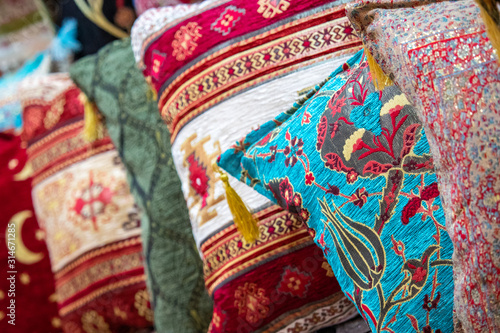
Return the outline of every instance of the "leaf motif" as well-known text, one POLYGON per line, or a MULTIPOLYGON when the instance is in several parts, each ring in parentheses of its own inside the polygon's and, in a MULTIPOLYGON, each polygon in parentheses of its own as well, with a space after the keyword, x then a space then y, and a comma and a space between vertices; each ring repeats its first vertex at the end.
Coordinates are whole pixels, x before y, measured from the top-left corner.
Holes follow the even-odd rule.
POLYGON ((340 171, 348 172, 352 169, 345 166, 340 157, 340 156, 334 153, 329 153, 324 156, 328 160, 325 162, 325 166, 332 170, 342 172, 340 171))
POLYGON ((385 173, 392 168, 392 164, 382 164, 376 161, 372 160, 365 165, 365 166, 363 170, 363 174, 370 173, 375 175, 379 175, 385 173))
POLYGON ((292 140, 291 139, 291 136, 289 132, 289 131, 288 129, 285 135, 285 139, 288 141, 292 140))
POLYGON ((400 157, 402 158, 408 154, 409 154, 416 142, 416 135, 421 125, 419 124, 412 124, 406 128, 403 134, 403 146, 402 148, 400 157))
POLYGON ((404 225, 407 225, 412 217, 413 217, 417 214, 418 210, 421 206, 421 202, 422 202, 421 198, 417 197, 413 197, 415 198, 410 199, 406 205, 404 207, 402 211, 402 215, 401 220, 404 225))
POLYGON ((324 143, 327 131, 327 117, 325 116, 324 115, 321 119, 317 129, 318 133, 316 147, 317 150, 320 151, 324 143))
POLYGON ((352 279, 356 286, 363 290, 371 290, 377 285, 384 274, 386 263, 385 252, 379 235, 371 228, 361 223, 352 220, 346 216, 336 207, 334 207, 335 213, 330 209, 325 199, 321 200, 318 199, 323 215, 327 218, 328 222, 326 226, 331 235, 342 266, 347 275, 352 279))
POLYGON ((418 327, 418 322, 416 318, 414 316, 410 314, 406 314, 406 316, 410 319, 412 326, 417 333, 419 332, 418 327))
POLYGON ((310 123, 310 119, 312 115, 309 112, 305 111, 304 113, 301 121, 301 125, 308 124, 310 123))

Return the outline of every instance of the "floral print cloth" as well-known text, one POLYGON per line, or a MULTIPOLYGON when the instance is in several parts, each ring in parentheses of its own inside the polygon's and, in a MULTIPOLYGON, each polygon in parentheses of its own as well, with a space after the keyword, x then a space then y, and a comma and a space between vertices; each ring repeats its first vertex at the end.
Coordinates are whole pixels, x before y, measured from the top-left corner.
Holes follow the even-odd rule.
POLYGON ((426 136, 412 106, 397 87, 389 87, 380 92, 375 90, 367 64, 361 51, 331 74, 324 86, 318 86, 308 94, 310 98, 257 129, 222 155, 219 164, 233 175, 298 216, 308 225, 316 243, 322 248, 344 292, 355 304, 374 332, 449 332, 453 331, 452 298, 453 286, 451 261, 452 245, 445 229, 445 220, 426 136))
POLYGON ((458 319, 457 328, 461 327, 467 332, 500 332, 500 171, 499 163, 500 125, 500 73, 498 58, 488 38, 477 6, 472 0, 464 1, 447 1, 417 6, 413 2, 396 10, 390 1, 365 1, 348 9, 348 15, 374 57, 383 69, 413 102, 427 133, 434 161, 449 233, 454 244, 455 308, 458 319))

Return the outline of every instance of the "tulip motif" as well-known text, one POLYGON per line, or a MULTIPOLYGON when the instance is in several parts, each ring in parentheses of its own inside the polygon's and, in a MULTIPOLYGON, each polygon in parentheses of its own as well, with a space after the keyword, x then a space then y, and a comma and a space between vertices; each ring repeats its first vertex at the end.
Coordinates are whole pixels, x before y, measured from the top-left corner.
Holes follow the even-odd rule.
POLYGON ((383 276, 386 266, 385 251, 379 235, 371 228, 363 224, 354 221, 346 216, 335 206, 333 212, 327 203, 324 197, 322 201, 318 199, 322 213, 327 219, 326 226, 331 235, 341 263, 345 272, 361 290, 370 290, 377 286, 383 276))

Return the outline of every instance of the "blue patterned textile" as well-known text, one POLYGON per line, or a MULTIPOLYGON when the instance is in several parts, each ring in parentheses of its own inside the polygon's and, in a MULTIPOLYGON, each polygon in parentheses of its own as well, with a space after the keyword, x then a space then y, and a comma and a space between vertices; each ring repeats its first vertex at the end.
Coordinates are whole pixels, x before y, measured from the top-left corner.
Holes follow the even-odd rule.
POLYGON ((312 90, 304 100, 295 104, 290 110, 252 132, 220 156, 219 165, 237 178, 288 210, 299 215, 324 253, 345 294, 353 301, 374 332, 453 332, 453 276, 451 259, 453 248, 445 228, 445 220, 428 142, 414 109, 400 90, 394 86, 378 91, 374 88, 366 59, 361 51, 334 72, 325 82, 312 90))

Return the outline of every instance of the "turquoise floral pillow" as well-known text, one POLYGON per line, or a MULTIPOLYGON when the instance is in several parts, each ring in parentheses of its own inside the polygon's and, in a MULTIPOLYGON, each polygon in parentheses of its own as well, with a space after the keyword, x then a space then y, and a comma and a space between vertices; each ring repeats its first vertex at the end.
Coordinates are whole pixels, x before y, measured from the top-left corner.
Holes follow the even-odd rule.
POLYGON ((427 139, 413 107, 399 89, 394 86, 378 91, 374 88, 366 59, 361 51, 331 74, 327 80, 308 94, 307 98, 273 120, 263 125, 238 142, 221 156, 218 164, 231 174, 288 210, 300 216, 307 225, 317 245, 321 247, 344 292, 355 304, 374 332, 453 332, 453 298, 452 245, 445 229, 445 220, 427 139))

